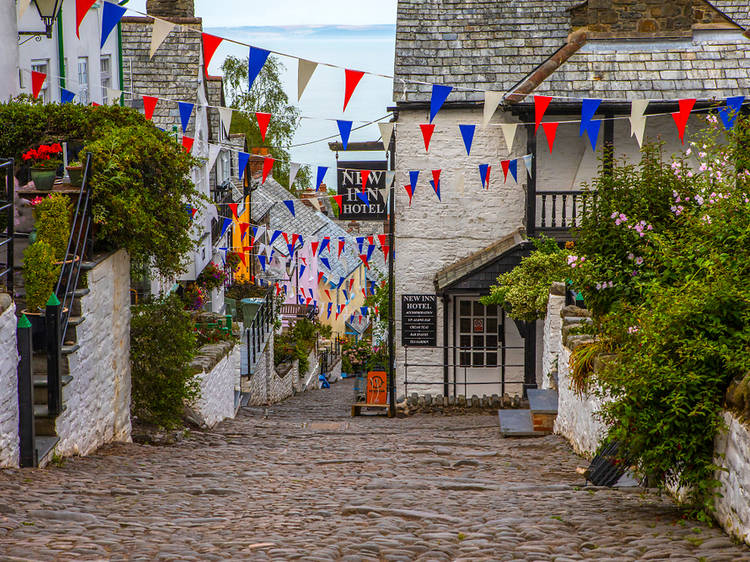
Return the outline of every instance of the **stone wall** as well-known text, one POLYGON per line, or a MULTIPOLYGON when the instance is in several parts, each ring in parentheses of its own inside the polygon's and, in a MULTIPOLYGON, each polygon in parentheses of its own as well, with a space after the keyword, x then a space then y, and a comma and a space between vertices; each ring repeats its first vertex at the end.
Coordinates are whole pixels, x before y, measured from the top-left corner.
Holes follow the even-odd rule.
MULTIPOLYGON (((254 368, 253 374, 248 377, 243 378, 241 382, 241 389, 242 393, 249 397, 247 404, 254 406, 268 404, 268 399, 270 386, 269 383, 271 376, 275 373, 274 362, 274 333, 271 331, 266 342, 266 346, 263 351, 254 368)), ((247 345, 246 342, 241 345, 247 345)))
POLYGON ((130 441, 131 430, 130 413, 131 382, 130 359, 130 258, 123 249, 107 256, 88 272, 88 287, 90 291, 81 301, 81 312, 85 320, 76 329, 79 349, 68 356, 69 370, 72 380, 64 389, 64 403, 67 409, 57 418, 56 430, 60 440, 56 448, 57 453, 64 456, 89 454, 103 444, 113 441, 130 441))
POLYGON ((726 411, 722 414, 728 431, 718 434, 715 441, 715 463, 727 470, 716 471, 716 479, 721 483, 720 490, 721 497, 717 498, 715 516, 726 532, 737 539, 750 545, 750 498, 748 494, 750 487, 750 430, 733 413, 726 411))
POLYGON ((194 17, 194 0, 147 0, 146 5, 146 10, 148 14, 160 17, 194 17))
POLYGON ((542 380, 541 387, 545 389, 556 388, 559 357, 562 350, 562 318, 560 313, 565 304, 565 285, 561 283, 554 283, 549 296, 547 312, 544 322, 542 362, 542 380))
POLYGON ((300 376, 299 369, 299 362, 295 359, 290 365, 286 364, 280 365, 271 372, 268 382, 268 394, 267 403, 272 404, 280 402, 294 395, 295 393, 295 384, 297 384, 297 380, 300 376))
POLYGON ((19 420, 17 371, 18 357, 16 345, 16 331, 17 319, 15 315, 15 306, 8 294, 0 294, 0 467, 17 467, 19 463, 19 439, 18 428, 19 420))
POLYGON ((234 417, 236 412, 235 391, 239 391, 240 385, 240 347, 229 342, 220 343, 204 346, 192 363, 193 369, 198 372, 197 379, 199 381, 200 397, 185 409, 189 420, 204 428, 211 428, 225 419, 234 417))

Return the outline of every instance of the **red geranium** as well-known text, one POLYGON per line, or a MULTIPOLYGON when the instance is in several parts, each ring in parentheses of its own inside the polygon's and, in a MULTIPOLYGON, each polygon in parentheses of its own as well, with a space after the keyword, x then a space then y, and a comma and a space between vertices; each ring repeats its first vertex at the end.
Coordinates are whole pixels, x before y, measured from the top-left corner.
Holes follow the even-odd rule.
POLYGON ((62 153, 62 146, 58 143, 54 143, 50 145, 41 145, 36 149, 31 149, 22 155, 22 159, 25 161, 30 161, 31 165, 35 167, 45 167, 49 168, 56 167, 61 163, 58 159, 52 159, 52 156, 62 153))

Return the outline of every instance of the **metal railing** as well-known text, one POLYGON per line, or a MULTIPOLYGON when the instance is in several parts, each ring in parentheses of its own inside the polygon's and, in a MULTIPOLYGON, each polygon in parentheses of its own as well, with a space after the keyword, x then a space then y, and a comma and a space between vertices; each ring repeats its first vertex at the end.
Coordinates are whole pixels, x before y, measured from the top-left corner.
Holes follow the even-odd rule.
POLYGON ((9 294, 13 297, 14 279, 14 274, 13 272, 14 264, 14 160, 13 158, 5 160, 0 160, 0 181, 4 181, 5 187, 5 192, 2 199, 0 199, 0 252, 5 251, 5 257, 4 261, 0 262, 0 283, 4 283, 9 294))
POLYGON ((62 265, 60 275, 55 288, 55 293, 61 304, 61 346, 64 341, 72 310, 81 270, 81 263, 86 256, 90 248, 89 237, 91 226, 91 219, 89 210, 90 192, 87 185, 91 167, 91 153, 87 153, 81 185, 71 227, 71 233, 67 244, 66 259, 62 265))
POLYGON ((247 359, 247 372, 242 375, 249 376, 253 374, 255 365, 263 352, 268 336, 274 328, 275 318, 274 301, 272 292, 270 290, 264 298, 262 304, 256 313, 249 325, 245 327, 245 340, 247 359))
POLYGON ((211 232, 212 240, 212 245, 214 246, 218 243, 223 227, 225 217, 233 217, 232 212, 228 205, 234 202, 232 199, 232 190, 230 189, 220 195, 215 202, 218 217, 212 224, 211 232))
POLYGON ((323 345, 319 348, 320 360, 320 374, 329 375, 330 368, 336 364, 340 358, 341 354, 341 340, 337 337, 328 343, 323 345))

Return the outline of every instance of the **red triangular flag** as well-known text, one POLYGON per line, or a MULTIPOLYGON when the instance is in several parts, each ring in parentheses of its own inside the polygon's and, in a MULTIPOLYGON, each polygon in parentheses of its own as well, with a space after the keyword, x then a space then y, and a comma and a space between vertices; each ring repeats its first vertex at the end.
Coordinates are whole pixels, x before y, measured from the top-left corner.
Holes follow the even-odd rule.
POLYGON ((388 261, 388 258, 390 247, 389 245, 384 245, 382 247, 384 255, 384 260, 388 261))
POLYGON ((542 119, 553 97, 545 96, 541 96, 537 95, 539 96, 534 96, 535 110, 535 133, 537 132, 542 119))
POLYGON ((413 193, 412 186, 408 184, 404 186, 404 187, 407 192, 409 196, 409 206, 411 206, 412 202, 413 193))
POLYGON ((81 24, 90 9, 97 0, 76 0, 76 37, 80 39, 79 30, 81 24))
POLYGON ((266 134, 268 126, 270 121, 271 115, 270 113, 266 113, 256 112, 255 115, 257 120, 261 135, 262 141, 265 142, 266 134))
POLYGON ((307 297, 305 301, 306 306, 307 304, 308 306, 312 299, 312 298, 313 297, 307 297))
POLYGON ((339 258, 345 246, 345 240, 339 240, 338 247, 338 256, 339 258))
POLYGON ((144 113, 146 120, 151 120, 153 115, 154 111, 158 98, 153 96, 149 96, 143 95, 144 113))
POLYGON ((306 257, 302 257, 300 258, 303 263, 303 265, 307 266, 307 263, 306 259, 307 259, 306 257))
POLYGON ((312 254, 314 257, 317 253, 317 251, 319 244, 319 242, 317 241, 312 241, 311 244, 312 254))
POLYGON ((300 289, 299 289, 301 294, 304 299, 305 297, 305 291, 304 287, 300 287, 300 289))
POLYGON ((274 159, 269 157, 264 157, 263 167, 262 172, 262 184, 264 184, 266 180, 268 175, 272 169, 274 161, 274 159))
POLYGON ((288 234, 285 232, 281 232, 281 234, 286 244, 289 245, 288 234))
POLYGON ((379 234, 378 237, 378 238, 381 248, 386 244, 387 239, 387 235, 383 234, 379 234))
POLYGON ((420 127, 422 134, 426 151, 428 152, 431 138, 435 128, 435 124, 420 124, 420 127))
POLYGON ((194 142, 194 138, 186 136, 183 135, 182 140, 182 145, 184 148, 185 152, 189 153, 191 150, 194 142))
POLYGON ((439 199, 440 197, 440 180, 441 170, 432 170, 433 180, 433 188, 438 196, 439 199))
POLYGON ((362 193, 365 193, 365 190, 368 179, 370 174, 370 170, 361 170, 360 172, 361 176, 362 188, 362 193))
POLYGON ((92 107, 99 107, 101 104, 92 101, 91 104, 92 107))
POLYGON ((546 135, 548 142, 550 152, 552 151, 555 139, 556 133, 559 123, 555 122, 550 123, 543 123, 542 126, 546 135))
POLYGON ((365 255, 361 255, 359 256, 362 261, 367 269, 369 270, 369 264, 367 260, 367 256, 365 255))
POLYGON ((364 72, 346 69, 345 70, 345 94, 343 110, 345 111, 351 97, 354 91, 364 74, 364 72))
POLYGON ((31 71, 32 89, 32 93, 34 98, 38 98, 38 97, 47 75, 43 73, 35 71, 31 71))
POLYGON ((238 219, 238 204, 236 203, 229 203, 228 206, 232 212, 234 219, 238 219))
POLYGON ((332 298, 328 289, 324 289, 324 291, 326 295, 330 302, 332 299, 332 298))
POLYGON ((502 162, 501 160, 501 165, 504 175, 504 182, 507 182, 507 175, 509 170, 510 160, 503 160, 502 162))
POLYGON ((340 212, 342 211, 343 201, 343 195, 337 195, 332 197, 336 202, 338 206, 340 212))
POLYGON ((354 282, 354 278, 352 277, 349 282, 349 291, 351 292, 354 282))
POLYGON ((684 144, 684 133, 691 113, 696 103, 696 99, 682 99, 679 102, 680 111, 672 114, 672 116, 678 129, 678 134, 683 146, 684 144))
POLYGON ((373 235, 369 235, 367 238, 368 242, 370 246, 374 245, 374 239, 373 235))
POLYGON ((246 257, 244 253, 239 253, 239 256, 244 266, 247 267, 246 257))
POLYGON ((252 251, 252 246, 244 246, 243 249, 243 251, 248 253, 252 251))
POLYGON ((319 272, 318 275, 318 283, 320 283, 321 282, 324 275, 324 273, 323 272, 319 272))
POLYGON ((244 239, 245 236, 250 225, 247 223, 240 223, 241 240, 244 239))
POLYGON ((212 35, 202 32, 204 61, 204 67, 205 75, 208 76, 208 67, 215 52, 218 47, 223 40, 223 38, 212 35))
MULTIPOLYGON (((297 242, 299 238, 299 234, 292 234, 292 247, 296 246, 296 242, 297 242)), ((304 257, 303 260, 305 259, 304 257)))

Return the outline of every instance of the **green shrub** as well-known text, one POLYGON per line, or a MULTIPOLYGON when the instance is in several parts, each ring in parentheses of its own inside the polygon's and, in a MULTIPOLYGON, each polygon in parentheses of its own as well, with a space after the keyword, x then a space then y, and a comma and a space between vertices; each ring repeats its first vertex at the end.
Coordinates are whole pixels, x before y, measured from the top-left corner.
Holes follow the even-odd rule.
POLYGON ((142 420, 168 428, 178 426, 182 420, 184 402, 196 399, 199 393, 198 384, 189 365, 196 354, 196 339, 193 323, 189 314, 183 310, 182 302, 174 294, 152 303, 132 307, 131 340, 132 412, 142 420))
POLYGON ((60 267, 55 265, 55 255, 51 246, 42 240, 28 246, 24 253, 24 266, 23 271, 26 305, 28 311, 33 312, 44 307, 47 301, 53 292, 60 273, 60 267))
POLYGON ((37 240, 46 242, 52 247, 56 259, 61 262, 67 258, 66 253, 71 231, 70 221, 71 205, 67 196, 53 193, 46 197, 34 207, 34 214, 36 218, 37 240))

